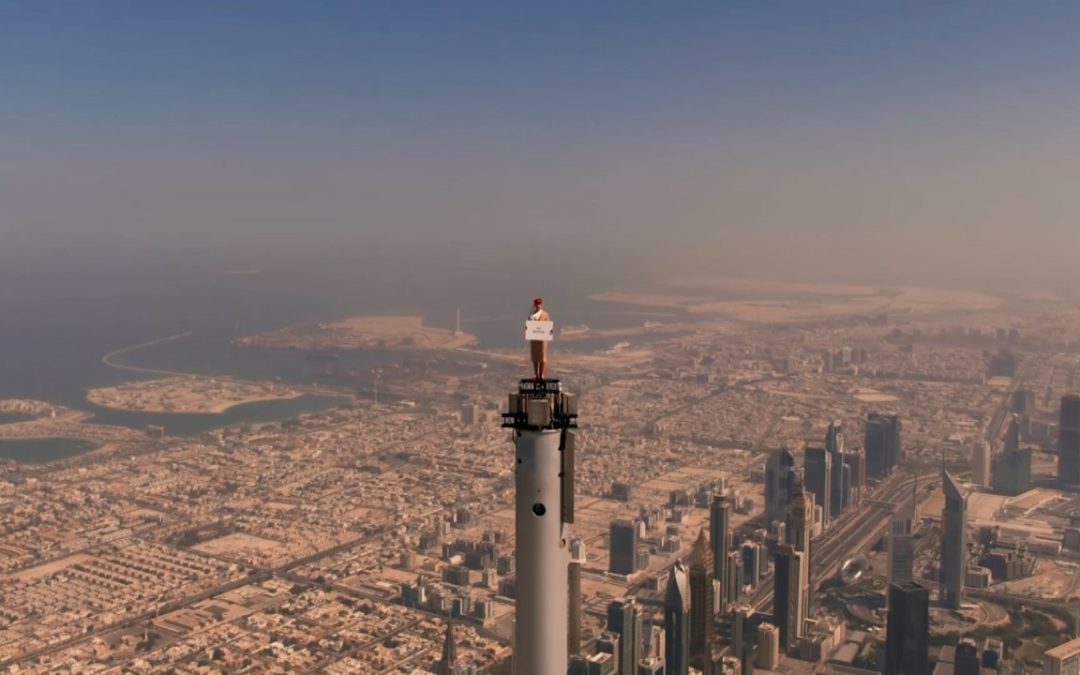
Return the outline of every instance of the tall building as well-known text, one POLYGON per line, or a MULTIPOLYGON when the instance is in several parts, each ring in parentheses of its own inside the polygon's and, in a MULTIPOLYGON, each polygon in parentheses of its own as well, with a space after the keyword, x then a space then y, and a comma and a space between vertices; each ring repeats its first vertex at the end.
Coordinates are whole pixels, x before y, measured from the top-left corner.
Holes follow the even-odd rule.
POLYGON ((515 616, 513 636, 513 667, 516 675, 546 675, 553 672, 564 673, 568 670, 567 637, 569 633, 568 576, 569 553, 566 543, 566 525, 574 522, 574 431, 577 427, 577 398, 564 391, 557 380, 530 379, 520 381, 518 391, 508 397, 508 411, 503 414, 503 428, 513 429, 515 449, 515 576, 512 590, 515 600, 515 616))
POLYGON ((864 446, 866 465, 866 476, 870 478, 882 479, 888 476, 900 462, 902 458, 901 431, 902 424, 898 416, 894 414, 887 415, 876 413, 869 413, 866 423, 864 446))
POLYGON ((582 606, 581 573, 582 562, 575 558, 568 563, 568 591, 569 595, 568 606, 568 628, 567 643, 568 655, 577 655, 581 650, 581 614, 582 606))
POLYGON ((741 583, 744 585, 756 585, 758 581, 761 566, 760 557, 762 554, 761 546, 757 543, 752 541, 747 541, 742 544, 741 550, 742 558, 742 568, 743 574, 741 583))
POLYGON ((662 620, 658 621, 654 618, 650 617, 645 623, 643 631, 643 658, 654 658, 662 663, 666 653, 666 645, 665 634, 662 620))
POLYGON ((962 487, 951 474, 946 471, 943 474, 943 486, 945 497, 945 504, 942 515, 941 597, 944 605, 952 609, 959 609, 963 601, 963 593, 966 580, 967 562, 967 534, 966 519, 967 495, 962 487))
POLYGON ((1059 427, 1057 479, 1060 483, 1070 485, 1080 484, 1080 394, 1066 394, 1061 400, 1059 427))
POLYGON ((701 529, 690 554, 688 576, 690 592, 690 651, 691 661, 704 670, 711 659, 714 628, 714 588, 712 572, 713 568, 712 553, 706 540, 704 530, 701 529))
POLYGON ((845 464, 847 465, 849 473, 849 490, 850 500, 849 505, 857 505, 861 500, 862 492, 866 482, 866 470, 865 453, 857 449, 845 451, 845 464))
POLYGON ((981 487, 987 488, 991 486, 991 448, 988 442, 977 438, 972 445, 971 457, 972 477, 972 481, 976 484, 981 487))
POLYGON ((604 631, 595 639, 595 654, 607 654, 611 655, 611 659, 606 665, 608 672, 612 675, 616 675, 620 672, 621 666, 621 658, 622 640, 618 634, 608 631, 604 631))
POLYGON ((773 622, 779 630, 779 639, 780 649, 786 651, 792 648, 802 636, 807 613, 806 596, 803 591, 805 581, 808 577, 807 561, 803 553, 789 544, 783 544, 778 547, 775 558, 773 608, 773 622))
POLYGON ((1024 448, 1011 452, 1002 452, 994 456, 992 464, 992 487, 995 492, 1008 495, 1018 495, 1030 489, 1031 485, 1032 463, 1032 452, 1030 448, 1024 448))
POLYGON ((968 639, 962 639, 957 643, 954 658, 954 675, 981 675, 982 671, 982 664, 979 655, 979 650, 978 645, 974 640, 968 639))
POLYGON ((842 421, 835 420, 830 423, 826 433, 825 444, 827 450, 831 453, 837 452, 843 455, 844 451, 844 447, 842 427, 842 421))
POLYGON ((632 575, 636 570, 636 565, 639 536, 637 523, 627 520, 614 520, 610 526, 609 547, 610 551, 609 572, 622 575, 632 575))
POLYGON ((796 473, 794 480, 794 491, 786 515, 786 525, 785 529, 787 542, 793 545, 798 551, 809 552, 811 535, 813 526, 814 504, 813 494, 805 490, 801 481, 796 473))
POLYGON ((764 623, 758 627, 756 638, 757 646, 755 664, 758 668, 773 672, 779 665, 780 655, 780 631, 775 625, 764 623))
POLYGON ((844 442, 842 428, 842 422, 837 420, 830 423, 826 434, 825 443, 826 449, 830 456, 831 467, 830 486, 830 498, 827 504, 830 518, 835 519, 847 508, 850 496, 850 474, 845 472, 844 442))
POLYGON ((766 481, 765 490, 766 527, 771 527, 772 523, 785 520, 797 475, 794 455, 786 448, 781 448, 770 455, 766 463, 765 476, 766 481))
POLYGON ((607 609, 607 630, 618 636, 619 651, 617 671, 618 675, 635 675, 637 664, 641 658, 640 650, 641 638, 641 621, 636 602, 631 598, 611 601, 607 609))
POLYGON ((909 582, 914 580, 915 531, 918 519, 917 508, 918 483, 916 479, 910 499, 903 504, 892 517, 887 540, 887 581, 889 585, 909 582))
POLYGON ((1019 449, 1020 439, 1020 424, 1018 416, 1014 414, 1009 416, 1008 423, 1005 428, 1003 447, 1003 452, 1014 452, 1019 449))
POLYGON ((741 552, 737 550, 733 550, 728 552, 728 562, 726 567, 728 572, 726 586, 723 590, 723 594, 728 604, 733 604, 738 602, 741 596, 743 584, 742 583, 742 559, 741 552))
POLYGON ((456 663, 457 657, 456 642, 454 632, 454 621, 448 621, 447 626, 442 654, 441 658, 437 665, 436 672, 440 675, 457 675, 458 671, 456 663))
POLYGON ((751 674, 755 659, 756 630, 759 620, 751 606, 745 605, 734 610, 732 629, 732 650, 735 657, 739 660, 741 667, 741 672, 751 674))
POLYGON ((787 540, 802 556, 802 560, 800 588, 800 603, 803 613, 800 623, 800 637, 802 622, 812 609, 811 585, 813 581, 811 575, 812 554, 811 549, 811 535, 815 510, 813 494, 804 490, 800 481, 796 481, 795 494, 790 505, 786 527, 787 540))
POLYGON ((1043 675, 1073 675, 1080 672, 1080 638, 1074 639, 1047 651, 1043 656, 1043 675))
POLYGON ((824 448, 807 446, 804 451, 804 488, 813 494, 815 505, 822 505, 822 527, 827 526, 830 518, 830 505, 832 501, 832 482, 833 478, 832 461, 832 455, 824 448))
POLYGON ((890 585, 888 608, 884 675, 930 675, 929 660, 929 590, 913 582, 890 585))
POLYGON ((914 545, 914 538, 910 528, 910 521, 898 520, 894 519, 890 524, 891 528, 887 542, 888 556, 888 564, 887 577, 889 583, 905 583, 913 580, 914 545))
POLYGON ((677 561, 670 572, 664 602, 665 675, 689 675, 690 652, 689 648, 690 596, 687 570, 681 561, 677 561))
POLYGON ((721 597, 717 598, 718 605, 722 608, 728 601, 725 594, 727 575, 727 564, 730 541, 730 528, 732 509, 731 501, 726 496, 716 496, 713 501, 710 510, 710 541, 712 549, 713 569, 713 577, 720 582, 721 597))

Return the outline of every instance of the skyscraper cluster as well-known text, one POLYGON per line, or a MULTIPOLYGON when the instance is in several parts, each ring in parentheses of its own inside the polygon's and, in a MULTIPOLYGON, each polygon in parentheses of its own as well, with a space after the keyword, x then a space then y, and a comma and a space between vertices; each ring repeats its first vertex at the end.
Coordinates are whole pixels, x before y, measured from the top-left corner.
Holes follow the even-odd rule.
MULTIPOLYGON (((857 502, 858 491, 862 482, 862 458, 857 452, 845 453, 842 422, 834 421, 829 424, 826 434, 824 446, 807 446, 804 451, 803 477, 802 481, 804 489, 813 495, 815 508, 820 510, 820 517, 814 518, 822 527, 826 527, 850 506, 857 502)), ((785 513, 791 503, 790 499, 795 491, 793 487, 788 492, 788 501, 785 505, 785 513)))

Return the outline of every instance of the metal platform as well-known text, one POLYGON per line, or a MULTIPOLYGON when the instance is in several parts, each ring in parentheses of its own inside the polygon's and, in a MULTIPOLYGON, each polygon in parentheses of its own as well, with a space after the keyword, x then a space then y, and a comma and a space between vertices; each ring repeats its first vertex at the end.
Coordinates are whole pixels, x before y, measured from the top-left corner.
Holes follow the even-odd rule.
POLYGON ((520 430, 535 430, 554 429, 561 430, 577 428, 577 399, 575 395, 563 392, 561 382, 555 379, 522 379, 519 383, 518 392, 509 394, 508 411, 503 413, 502 427, 520 430))

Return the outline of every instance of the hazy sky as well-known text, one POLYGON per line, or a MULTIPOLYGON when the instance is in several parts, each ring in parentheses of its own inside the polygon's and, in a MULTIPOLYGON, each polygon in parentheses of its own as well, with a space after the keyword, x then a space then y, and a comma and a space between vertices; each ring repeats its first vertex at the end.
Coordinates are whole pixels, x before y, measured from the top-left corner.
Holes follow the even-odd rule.
POLYGON ((514 262, 575 247, 566 264, 640 265, 660 277, 706 266, 725 272, 920 282, 1015 278, 1080 280, 1080 4, 1069 2, 540 2, 132 2, 1 2, 0 7, 0 250, 75 251, 97 243, 133 251, 228 251, 239 260, 299 249, 341 259, 381 252, 413 264, 436 257, 469 266, 495 257, 514 262))

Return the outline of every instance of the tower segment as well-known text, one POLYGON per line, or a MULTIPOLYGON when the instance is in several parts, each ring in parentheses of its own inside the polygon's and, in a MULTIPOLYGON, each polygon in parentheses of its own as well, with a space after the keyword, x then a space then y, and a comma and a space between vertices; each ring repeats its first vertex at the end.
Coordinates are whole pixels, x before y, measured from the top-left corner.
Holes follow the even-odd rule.
POLYGON ((550 675, 567 672, 568 662, 567 650, 569 537, 568 526, 574 519, 574 430, 577 425, 577 397, 563 391, 559 380, 525 379, 520 381, 518 391, 509 395, 508 411, 503 415, 503 427, 512 429, 515 446, 516 493, 515 497, 516 561, 514 653, 514 675, 550 675))

